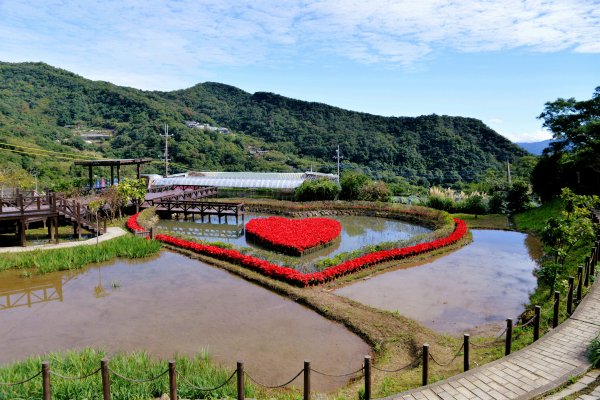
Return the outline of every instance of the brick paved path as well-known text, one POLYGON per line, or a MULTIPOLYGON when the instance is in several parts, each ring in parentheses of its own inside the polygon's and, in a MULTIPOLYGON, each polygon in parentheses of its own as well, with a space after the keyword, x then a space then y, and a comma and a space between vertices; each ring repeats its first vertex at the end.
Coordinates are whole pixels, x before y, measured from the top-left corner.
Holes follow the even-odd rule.
POLYGON ((385 399, 427 400, 506 399, 528 399, 542 394, 566 383, 570 377, 582 374, 591 366, 585 355, 586 348, 592 339, 600 334, 600 290, 596 283, 571 317, 532 345, 501 359, 445 380, 419 388, 391 396, 385 399))

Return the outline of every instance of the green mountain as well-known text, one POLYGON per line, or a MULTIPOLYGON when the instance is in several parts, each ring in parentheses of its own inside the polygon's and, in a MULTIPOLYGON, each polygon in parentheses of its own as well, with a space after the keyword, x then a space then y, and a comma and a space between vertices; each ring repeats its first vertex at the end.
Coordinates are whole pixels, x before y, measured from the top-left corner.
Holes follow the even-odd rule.
MULTIPOLYGON (((313 168, 327 173, 335 170, 334 154, 338 143, 344 157, 342 168, 360 169, 376 177, 388 178, 396 174, 414 181, 424 178, 433 183, 469 180, 489 168, 499 168, 503 160, 528 154, 476 119, 433 115, 414 117, 386 117, 345 110, 327 105, 290 99, 276 94, 259 92, 251 94, 231 86, 217 83, 202 83, 188 89, 169 92, 144 91, 86 79, 69 72, 40 63, 0 63, 0 143, 9 143, 60 152, 99 157, 152 157, 158 159, 162 153, 165 140, 159 135, 167 122, 173 137, 169 142, 171 160, 181 169, 218 170, 293 171, 313 168), (196 121, 210 126, 189 128, 185 121, 196 121), (213 127, 226 127, 230 132, 220 131, 213 127)), ((16 152, 25 149, 2 145, 0 165, 10 163, 21 167, 42 169, 42 175, 53 173, 42 168, 48 162, 61 162, 55 159, 16 152)), ((60 174, 70 169, 72 174, 84 173, 63 162, 60 174)))

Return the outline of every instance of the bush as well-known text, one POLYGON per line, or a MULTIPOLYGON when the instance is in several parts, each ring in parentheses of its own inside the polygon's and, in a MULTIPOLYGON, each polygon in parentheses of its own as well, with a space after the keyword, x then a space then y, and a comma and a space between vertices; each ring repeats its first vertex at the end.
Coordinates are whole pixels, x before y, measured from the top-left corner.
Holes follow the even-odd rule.
POLYGON ((370 178, 366 175, 361 173, 353 172, 345 172, 341 177, 341 189, 340 198, 346 200, 355 200, 359 198, 362 187, 370 181, 370 178))
POLYGON ((378 181, 370 181, 363 185, 360 189, 358 196, 358 200, 369 201, 374 201, 387 202, 391 201, 391 192, 388 186, 384 182, 378 181))
POLYGON ((460 212, 474 214, 486 214, 488 210, 484 200, 483 196, 476 194, 472 194, 474 195, 469 196, 462 201, 457 204, 457 207, 460 212))
POLYGON ((516 181, 511 185, 506 194, 506 199, 508 211, 512 213, 517 213, 525 210, 529 208, 531 200, 530 195, 530 189, 529 185, 525 182, 521 181, 516 181))
POLYGON ((446 211, 451 211, 455 209, 455 202, 451 198, 440 196, 429 196, 426 202, 426 206, 436 209, 446 211))
POLYGON ((295 198, 300 201, 334 200, 340 194, 340 187, 333 181, 326 179, 319 179, 317 180, 308 180, 303 182, 295 191, 295 198))
POLYGON ((593 339, 589 346, 588 345, 587 354, 588 358, 591 363, 593 368, 597 368, 600 367, 600 337, 595 337, 597 338, 593 339))

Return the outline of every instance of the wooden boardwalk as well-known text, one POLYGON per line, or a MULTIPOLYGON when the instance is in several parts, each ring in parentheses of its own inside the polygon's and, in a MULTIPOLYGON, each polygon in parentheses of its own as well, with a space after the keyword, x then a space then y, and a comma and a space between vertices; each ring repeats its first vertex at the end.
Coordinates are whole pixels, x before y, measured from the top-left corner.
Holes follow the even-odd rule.
POLYGON ((386 399, 421 400, 457 400, 480 399, 486 400, 527 399, 536 397, 568 382, 569 378, 583 373, 592 366, 586 357, 586 349, 592 339, 600 334, 600 288, 595 284, 570 318, 536 342, 517 352, 498 360, 445 380, 388 397, 386 399))

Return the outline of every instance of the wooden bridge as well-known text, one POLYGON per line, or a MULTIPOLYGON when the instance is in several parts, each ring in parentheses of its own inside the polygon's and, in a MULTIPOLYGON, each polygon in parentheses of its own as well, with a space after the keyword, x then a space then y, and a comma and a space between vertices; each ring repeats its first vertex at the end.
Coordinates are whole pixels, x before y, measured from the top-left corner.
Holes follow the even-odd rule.
POLYGON ((228 217, 234 217, 237 225, 240 219, 244 222, 245 207, 243 203, 236 203, 218 202, 206 199, 217 195, 217 187, 181 186, 168 186, 151 189, 146 196, 146 199, 140 208, 155 207, 158 214, 164 217, 171 218, 175 216, 178 220, 181 216, 185 220, 189 218, 195 219, 199 216, 203 222, 206 215, 209 217, 213 215, 217 216, 220 223, 222 217, 227 222, 228 217))
POLYGON ((22 246, 26 246, 26 231, 31 223, 42 222, 46 223, 50 240, 58 241, 58 232, 59 220, 73 226, 75 235, 81 238, 81 228, 85 229, 92 233, 102 234, 106 232, 106 223, 83 204, 75 200, 66 199, 53 193, 41 196, 32 194, 28 196, 18 192, 17 196, 0 198, 0 226, 6 231, 14 230, 18 235, 22 246))

